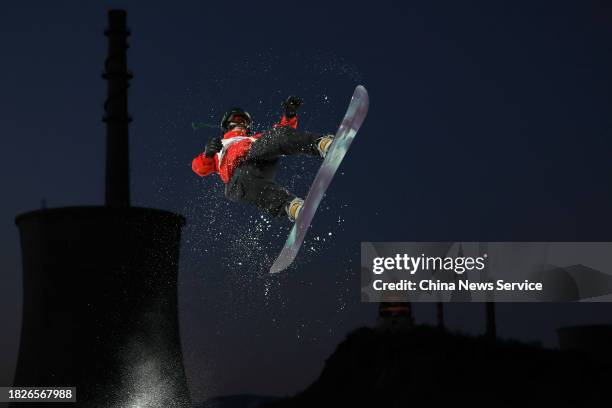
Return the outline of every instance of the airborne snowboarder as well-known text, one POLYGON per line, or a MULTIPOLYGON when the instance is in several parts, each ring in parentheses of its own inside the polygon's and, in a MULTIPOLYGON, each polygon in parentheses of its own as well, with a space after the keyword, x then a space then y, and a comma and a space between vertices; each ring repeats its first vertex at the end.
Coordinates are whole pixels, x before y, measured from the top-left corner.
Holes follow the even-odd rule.
POLYGON ((291 221, 295 221, 303 207, 304 201, 277 183, 275 179, 279 158, 285 155, 303 154, 325 158, 335 136, 297 130, 297 111, 302 103, 302 97, 290 96, 282 105, 282 116, 280 121, 267 131, 259 133, 252 133, 252 119, 249 113, 238 107, 227 110, 221 121, 221 128, 224 132, 223 138, 215 137, 209 140, 203 152, 192 160, 192 170, 201 177, 217 173, 225 185, 225 197, 235 202, 245 202, 256 206, 272 216, 279 216, 286 213, 291 221))

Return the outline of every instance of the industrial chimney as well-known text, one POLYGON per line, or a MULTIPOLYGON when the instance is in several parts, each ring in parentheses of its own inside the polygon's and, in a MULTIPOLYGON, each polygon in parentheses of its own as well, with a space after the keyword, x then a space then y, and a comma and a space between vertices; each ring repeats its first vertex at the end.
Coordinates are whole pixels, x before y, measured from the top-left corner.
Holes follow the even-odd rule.
POLYGON ((122 10, 110 10, 109 15, 109 26, 105 33, 108 38, 108 56, 105 63, 105 71, 102 77, 107 80, 107 99, 104 105, 105 112, 104 121, 106 125, 106 152, 105 205, 115 207, 124 207, 130 205, 129 171, 129 140, 128 127, 131 120, 128 111, 128 96, 129 80, 133 78, 127 67, 127 51, 128 47, 127 38, 130 34, 126 24, 126 12, 122 10))
MULTIPOLYGON (((127 70, 126 55, 127 43, 126 12, 112 9, 109 13, 109 51, 104 77, 108 82, 108 97, 105 104, 107 133, 106 206, 43 209, 19 215, 16 219, 21 239, 23 271, 23 319, 18 360, 14 386, 76 386, 77 407, 176 407, 191 406, 184 371, 179 334, 177 303, 177 281, 181 232, 185 219, 177 214, 157 209, 130 207, 129 184, 127 88, 131 76, 127 70)), ((16 407, 27 406, 21 402, 16 407)), ((37 402, 36 407, 46 406, 37 402)))

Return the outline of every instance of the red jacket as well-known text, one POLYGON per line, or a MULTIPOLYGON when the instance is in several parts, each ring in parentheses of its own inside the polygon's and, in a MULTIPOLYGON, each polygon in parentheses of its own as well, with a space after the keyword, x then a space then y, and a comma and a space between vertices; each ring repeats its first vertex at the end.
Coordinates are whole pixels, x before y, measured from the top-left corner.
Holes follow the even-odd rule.
MULTIPOLYGON (((242 162, 247 155, 253 142, 262 136, 262 133, 250 135, 245 131, 241 130, 234 130, 225 133, 222 140, 223 145, 223 149, 212 158, 206 157, 203 152, 194 158, 192 162, 192 170, 200 176, 206 176, 216 172, 224 183, 228 183, 234 171, 242 162)), ((274 124, 274 127, 285 126, 297 127, 297 116, 290 119, 283 116, 280 122, 274 124)))

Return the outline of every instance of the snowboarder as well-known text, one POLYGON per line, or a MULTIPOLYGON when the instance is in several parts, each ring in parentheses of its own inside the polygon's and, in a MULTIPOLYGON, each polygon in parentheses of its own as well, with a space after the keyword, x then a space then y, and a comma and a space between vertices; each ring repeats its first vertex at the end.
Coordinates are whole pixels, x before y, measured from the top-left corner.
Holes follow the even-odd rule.
POLYGON ((282 119, 267 131, 254 134, 251 129, 252 119, 249 113, 237 107, 226 112, 221 121, 221 127, 224 132, 223 138, 217 137, 210 139, 203 152, 192 160, 192 170, 200 176, 206 176, 217 172, 225 185, 225 197, 235 202, 246 202, 254 205, 273 216, 279 216, 286 213, 291 221, 295 221, 301 211, 304 201, 284 188, 275 181, 279 158, 285 155, 304 154, 325 158, 335 135, 323 135, 306 131, 297 130, 297 111, 302 102, 301 97, 291 96, 282 105, 282 119))

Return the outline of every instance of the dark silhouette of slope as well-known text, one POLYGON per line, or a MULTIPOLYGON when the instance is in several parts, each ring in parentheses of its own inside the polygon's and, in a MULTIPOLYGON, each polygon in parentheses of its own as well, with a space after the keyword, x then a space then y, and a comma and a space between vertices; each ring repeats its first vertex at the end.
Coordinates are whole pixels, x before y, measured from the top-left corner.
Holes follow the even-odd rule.
POLYGON ((474 337, 451 333, 431 327, 418 326, 406 331, 395 331, 361 328, 349 334, 327 361, 319 378, 305 390, 292 397, 263 405, 267 408, 334 406, 402 407, 422 403, 432 406, 465 403, 499 406, 533 405, 548 406, 582 406, 603 401, 605 373, 609 366, 580 352, 553 350, 514 341, 493 341, 485 337, 474 337))

